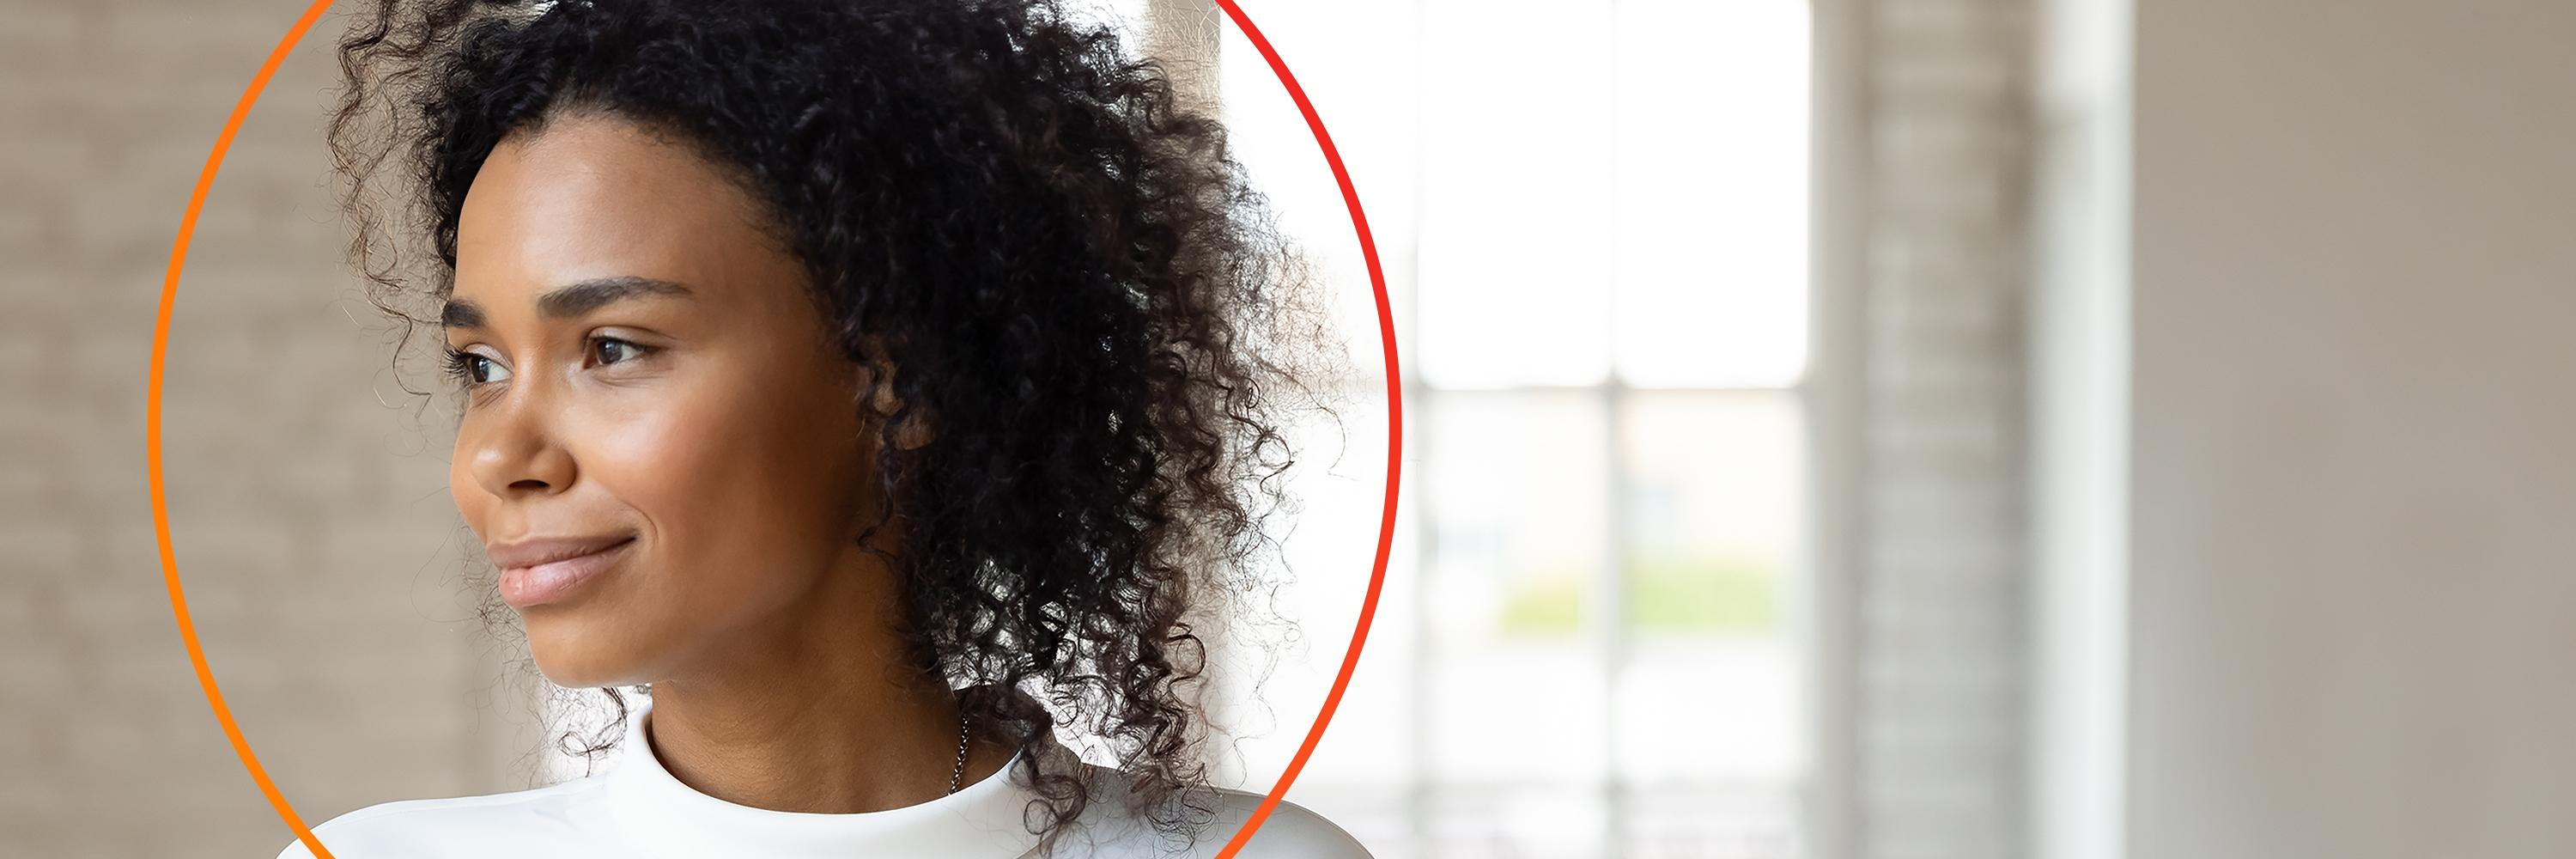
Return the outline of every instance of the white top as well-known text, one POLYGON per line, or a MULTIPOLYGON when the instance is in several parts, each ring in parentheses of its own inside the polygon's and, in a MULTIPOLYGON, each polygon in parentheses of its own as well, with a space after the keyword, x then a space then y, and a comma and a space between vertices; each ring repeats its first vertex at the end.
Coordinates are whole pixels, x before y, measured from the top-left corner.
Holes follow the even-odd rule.
MULTIPOLYGON (((348 812, 313 828, 324 847, 341 859, 462 859, 628 859, 632 857, 748 859, 1019 859, 1032 855, 1038 840, 1020 821, 1033 794, 1013 772, 1017 757, 1003 769, 947 796, 907 807, 853 814, 785 812, 740 805, 699 792, 673 777, 654 756, 644 734, 651 702, 643 701, 611 770, 536 789, 485 795, 387 802, 348 812)), ((1186 852, 1131 816, 1112 792, 1098 787, 1077 828, 1062 835, 1056 855, 1100 859, 1215 856, 1263 798, 1255 793, 1219 789, 1219 811, 1186 852)), ((1369 859, 1369 853, 1343 830, 1311 811, 1282 800, 1237 859, 1369 859)), ((279 853, 279 859, 313 859, 298 840, 279 853)), ((1109 771, 1093 766, 1094 785, 1115 784, 1099 777, 1109 771)))

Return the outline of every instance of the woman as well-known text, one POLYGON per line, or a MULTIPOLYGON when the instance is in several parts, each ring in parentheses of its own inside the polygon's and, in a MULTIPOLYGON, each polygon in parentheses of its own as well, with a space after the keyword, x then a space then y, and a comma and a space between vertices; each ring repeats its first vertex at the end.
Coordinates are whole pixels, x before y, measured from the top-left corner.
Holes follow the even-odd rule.
MULTIPOLYGON (((330 129, 357 235, 352 249, 380 307, 439 336, 461 405, 449 487, 548 681, 607 693, 621 755, 608 772, 528 791, 372 805, 317 826, 323 845, 344 857, 1213 856, 1260 799, 1205 783, 1202 633, 1231 606, 1214 598, 1263 586, 1252 562, 1289 456, 1279 431, 1292 396, 1312 393, 1338 353, 1270 221, 1210 118, 1178 108, 1160 67, 1123 54, 1113 30, 1074 22, 1053 0, 564 0, 548 3, 381 0, 340 45, 348 83, 330 129), (1108 764, 1084 763, 1054 737, 1059 727, 1104 743, 1108 764)), ((1367 852, 1322 817, 1282 803, 1241 856, 1364 857, 1367 852)))

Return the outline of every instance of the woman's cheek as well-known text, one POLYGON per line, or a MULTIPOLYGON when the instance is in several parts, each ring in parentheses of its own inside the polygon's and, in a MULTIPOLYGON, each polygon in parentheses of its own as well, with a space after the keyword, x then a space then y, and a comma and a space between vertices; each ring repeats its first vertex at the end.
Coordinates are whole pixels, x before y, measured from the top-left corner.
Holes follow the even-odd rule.
POLYGON ((693 509, 704 496, 720 488, 711 484, 723 473, 717 461, 726 455, 722 427, 713 426, 682 399, 666 398, 604 410, 594 425, 580 433, 590 449, 586 459, 590 476, 644 520, 657 538, 677 539, 674 528, 702 529, 702 511, 693 509))
POLYGON ((647 515, 653 513, 647 502, 686 496, 710 457, 720 456, 720 432, 689 412, 684 403, 665 402, 642 408, 611 409, 583 434, 592 450, 587 458, 592 474, 647 515))
POLYGON ((603 414, 599 426, 581 434, 592 441, 592 476, 643 520, 647 534, 660 543, 655 556, 689 573, 689 579, 669 583, 692 591, 718 577, 766 566, 757 561, 766 542, 761 531, 779 517, 765 507, 778 503, 779 492, 762 489, 772 478, 755 464, 770 444, 753 412, 724 395, 723 385, 703 390, 675 384, 638 395, 603 414))

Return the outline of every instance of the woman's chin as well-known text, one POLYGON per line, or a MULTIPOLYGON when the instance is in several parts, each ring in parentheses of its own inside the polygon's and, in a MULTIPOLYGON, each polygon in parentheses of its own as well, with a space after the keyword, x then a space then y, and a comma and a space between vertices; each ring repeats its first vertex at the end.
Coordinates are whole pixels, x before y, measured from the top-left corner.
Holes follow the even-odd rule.
POLYGON ((566 688, 592 688, 632 685, 648 682, 633 654, 618 649, 602 647, 601 637, 584 633, 564 618, 548 618, 542 621, 526 622, 527 639, 532 657, 540 673, 551 683, 566 688))

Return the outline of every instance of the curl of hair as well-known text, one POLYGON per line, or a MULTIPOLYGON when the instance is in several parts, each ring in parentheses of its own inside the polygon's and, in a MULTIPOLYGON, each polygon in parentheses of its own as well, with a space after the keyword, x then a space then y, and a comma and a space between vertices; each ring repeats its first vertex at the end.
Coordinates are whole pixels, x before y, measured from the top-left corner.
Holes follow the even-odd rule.
MULTIPOLYGON (((1283 432, 1290 409, 1343 389, 1341 347, 1305 285, 1305 266, 1228 150, 1218 121, 1181 103, 1161 62, 1128 54, 1113 27, 1079 21, 1055 0, 558 0, 553 3, 377 0, 338 45, 345 82, 327 132, 353 231, 348 249, 372 302, 402 330, 395 361, 453 286, 459 212, 479 166, 503 139, 571 114, 617 116, 691 147, 767 207, 777 236, 807 267, 813 300, 849 360, 880 368, 860 403, 890 392, 893 414, 868 409, 888 513, 856 537, 899 526, 898 573, 916 669, 946 679, 976 722, 1022 751, 1019 767, 1040 794, 1026 822, 1050 845, 1099 793, 1069 761, 1040 753, 1059 726, 1105 742, 1127 782, 1110 792, 1169 835, 1205 821, 1207 640, 1278 584, 1258 571, 1269 513, 1295 508, 1279 479, 1295 460, 1283 432), (896 445, 896 427, 917 416, 936 429, 928 445, 896 445)), ((614 742, 613 723, 574 750, 593 755, 614 742)))

